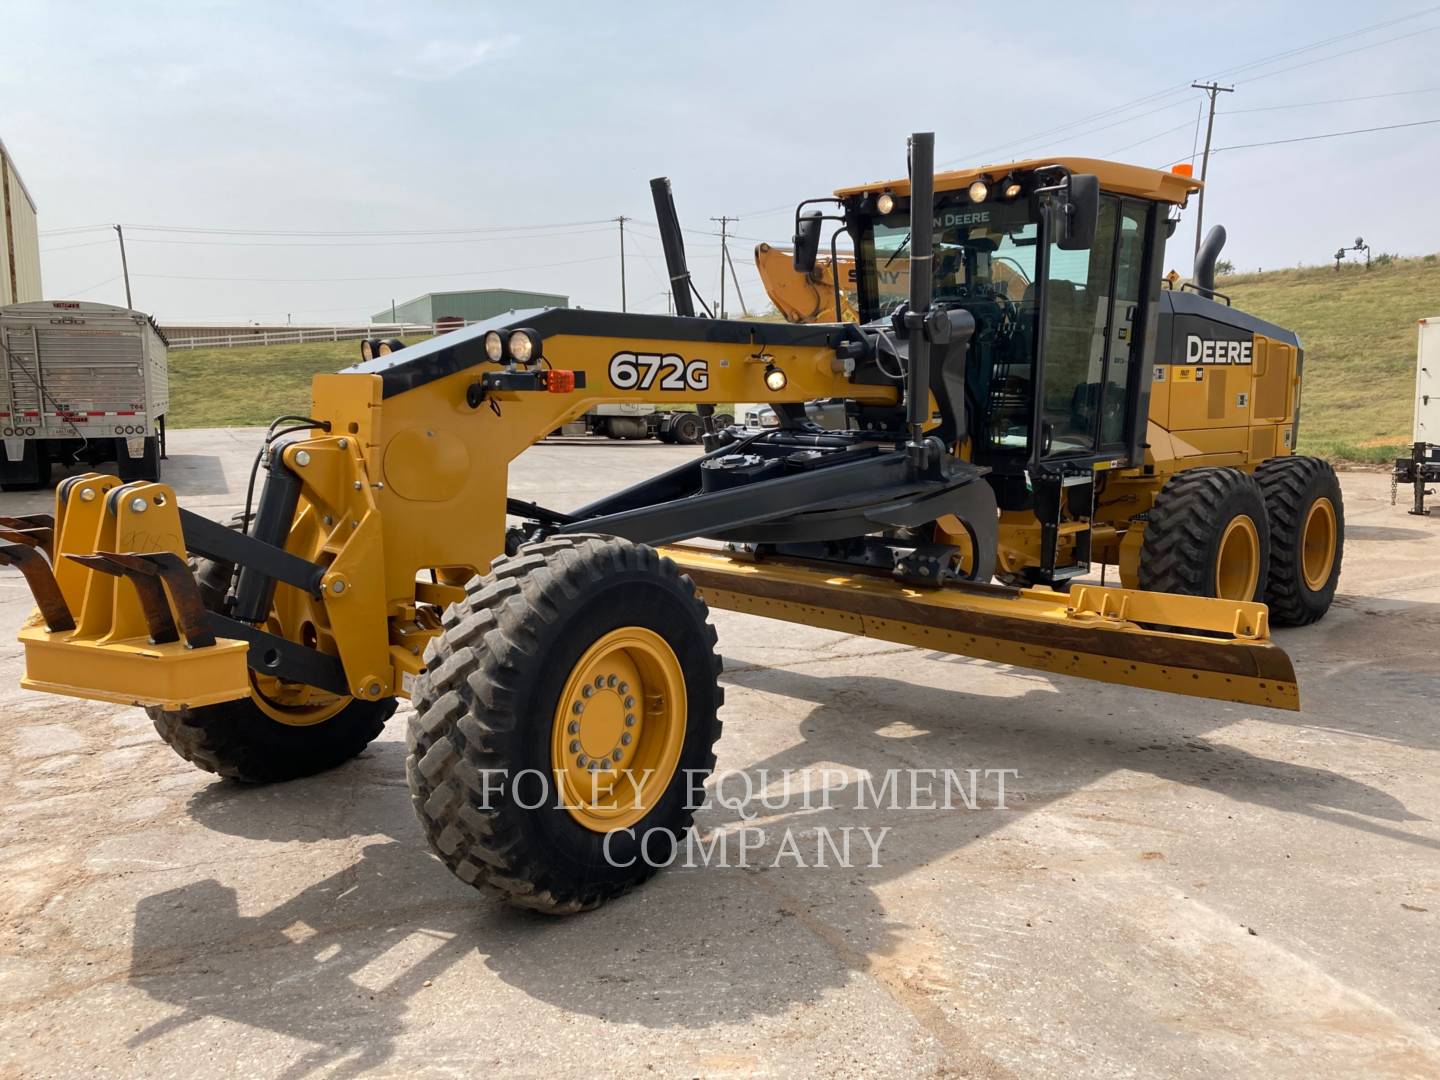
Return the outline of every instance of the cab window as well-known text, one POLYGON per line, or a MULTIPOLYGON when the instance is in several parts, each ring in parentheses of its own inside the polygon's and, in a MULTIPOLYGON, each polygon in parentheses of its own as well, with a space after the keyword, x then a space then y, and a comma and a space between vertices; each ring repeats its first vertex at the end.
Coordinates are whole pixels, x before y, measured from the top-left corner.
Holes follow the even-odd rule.
POLYGON ((1046 298, 1042 332, 1044 365, 1041 407, 1041 457, 1086 456, 1125 446, 1126 404, 1138 354, 1134 353, 1136 322, 1140 299, 1148 206, 1138 201, 1103 195, 1094 243, 1085 251, 1064 251, 1052 242, 1047 252, 1046 298))

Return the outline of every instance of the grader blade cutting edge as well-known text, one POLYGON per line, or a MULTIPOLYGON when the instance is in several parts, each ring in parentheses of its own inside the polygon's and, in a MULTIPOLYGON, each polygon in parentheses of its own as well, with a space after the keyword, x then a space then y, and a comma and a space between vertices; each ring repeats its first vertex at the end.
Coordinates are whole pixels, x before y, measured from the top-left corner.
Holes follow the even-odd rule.
POLYGON ((1067 595, 1047 590, 963 584, 945 588, 910 588, 887 576, 768 558, 759 563, 736 560, 717 550, 681 545, 662 549, 692 579, 710 606, 1091 680, 1290 710, 1299 709, 1298 687, 1290 657, 1269 640, 1267 609, 1263 604, 1078 585, 1067 595))

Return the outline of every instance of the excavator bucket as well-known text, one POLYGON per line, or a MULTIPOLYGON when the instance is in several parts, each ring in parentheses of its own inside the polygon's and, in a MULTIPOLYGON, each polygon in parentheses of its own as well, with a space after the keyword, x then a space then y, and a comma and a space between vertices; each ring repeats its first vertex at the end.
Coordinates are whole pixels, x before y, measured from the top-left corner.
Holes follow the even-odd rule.
POLYGON ((1291 710, 1299 709, 1298 687, 1290 657, 1269 640, 1268 610, 1264 604, 1078 585, 1068 595, 1047 590, 963 583, 943 588, 912 588, 888 576, 837 566, 833 571, 777 558, 746 562, 716 550, 680 544, 664 549, 693 580, 711 606, 1076 677, 1195 696, 1291 710))

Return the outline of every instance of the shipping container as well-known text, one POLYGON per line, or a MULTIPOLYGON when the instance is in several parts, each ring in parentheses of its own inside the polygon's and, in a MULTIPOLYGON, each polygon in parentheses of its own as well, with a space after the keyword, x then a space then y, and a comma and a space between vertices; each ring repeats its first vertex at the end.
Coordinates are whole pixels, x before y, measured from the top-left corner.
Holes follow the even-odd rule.
POLYGON ((52 466, 97 465, 113 461, 122 480, 158 480, 164 449, 164 426, 168 403, 168 373, 166 340, 148 315, 121 307, 82 301, 41 301, 0 307, 0 490, 48 485, 52 466))

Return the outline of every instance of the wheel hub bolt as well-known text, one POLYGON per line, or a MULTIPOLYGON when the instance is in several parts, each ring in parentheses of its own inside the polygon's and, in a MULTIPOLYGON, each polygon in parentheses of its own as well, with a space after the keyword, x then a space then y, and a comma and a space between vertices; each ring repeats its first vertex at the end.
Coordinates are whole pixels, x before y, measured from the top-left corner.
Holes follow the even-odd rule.
POLYGON ((576 701, 573 706, 573 712, 578 715, 584 712, 584 703, 581 701, 576 701))
POLYGON ((613 751, 612 756, 614 762, 618 764, 621 759, 622 755, 622 751, 618 748, 613 751))
POLYGON ((632 714, 627 714, 625 718, 625 725, 628 727, 634 726, 636 722, 636 717, 632 714))
POLYGON ((611 673, 606 680, 606 685, 611 688, 614 688, 617 684, 617 676, 611 673))
POLYGON ((572 720, 568 726, 568 732, 573 735, 578 734, 580 727, 579 721, 572 720))
POLYGON ((627 694, 629 689, 628 683, 622 681, 618 683, 617 689, 620 694, 627 694))
POLYGON ((621 734, 621 744, 627 746, 632 742, 632 736, 628 731, 621 734))
POLYGON ((569 748, 572 753, 580 751, 581 746, 581 742, 578 739, 570 741, 569 748))
POLYGON ((602 689, 605 685, 605 680, 604 676, 596 676, 594 683, 595 689, 602 689))
POLYGON ((593 687, 587 684, 581 691, 582 697, 588 699, 593 695, 593 687))
POLYGON ((581 768, 585 768, 589 764, 587 757, 582 754, 577 757, 577 765, 581 768))
POLYGON ((632 697, 626 697, 624 701, 625 706, 628 710, 635 706, 635 699, 632 697))

